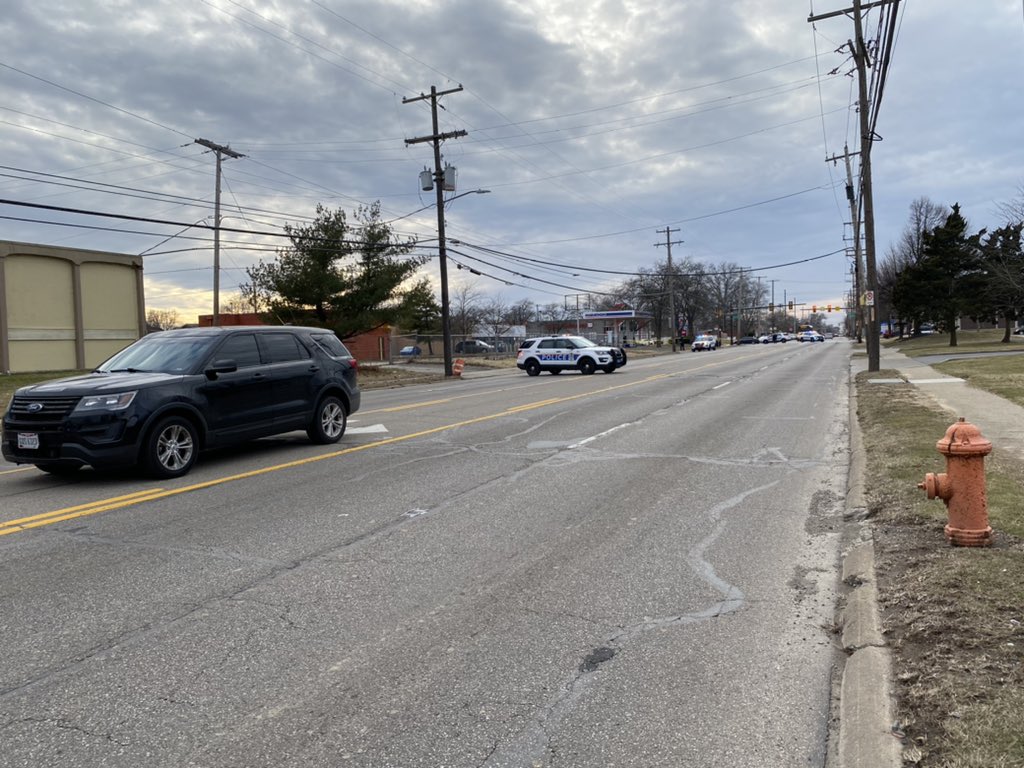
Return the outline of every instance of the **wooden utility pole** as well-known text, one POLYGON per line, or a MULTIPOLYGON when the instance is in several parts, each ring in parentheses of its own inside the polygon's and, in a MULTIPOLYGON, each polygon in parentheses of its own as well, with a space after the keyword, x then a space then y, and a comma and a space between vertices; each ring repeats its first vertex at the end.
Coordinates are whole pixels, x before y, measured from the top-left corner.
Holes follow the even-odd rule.
POLYGON ((844 159, 847 178, 846 191, 851 213, 851 224, 854 241, 854 259, 855 295, 857 299, 855 307, 855 328, 857 343, 862 342, 864 325, 864 308, 860 299, 864 294, 864 277, 861 246, 860 227, 860 219, 854 185, 850 158, 860 152, 851 153, 847 145, 844 145, 844 154, 840 156, 833 156, 827 159, 834 163, 840 158, 844 159))
POLYGON ((870 125, 867 70, 870 62, 863 34, 863 11, 873 7, 898 4, 899 0, 876 0, 872 2, 854 0, 851 8, 808 17, 808 22, 843 15, 851 15, 854 22, 854 40, 848 42, 858 74, 858 107, 861 139, 860 154, 860 187, 865 239, 866 282, 862 296, 858 296, 858 307, 863 301, 865 316, 866 342, 868 358, 868 370, 874 372, 880 369, 880 352, 879 325, 876 311, 877 277, 871 167, 871 149, 874 139, 870 125))
POLYGON ((226 155, 231 158, 238 159, 246 156, 233 150, 227 145, 220 145, 208 140, 199 138, 193 142, 214 151, 216 156, 215 218, 214 235, 214 247, 213 304, 212 325, 216 326, 220 325, 220 304, 219 300, 220 284, 220 233, 221 217, 220 213, 221 197, 222 155, 226 155))
POLYGON ((438 110, 438 97, 462 91, 462 85, 455 88, 440 92, 432 85, 429 95, 422 94, 418 97, 403 98, 403 104, 426 100, 430 100, 432 115, 432 135, 405 140, 406 145, 428 142, 433 143, 434 155, 434 180, 435 184, 439 243, 438 247, 442 305, 442 324, 444 371, 446 377, 453 376, 451 332, 450 303, 448 285, 444 210, 444 173, 441 164, 440 143, 446 139, 467 136, 465 129, 446 133, 439 133, 438 110))
POLYGON ((664 244, 667 248, 667 267, 669 308, 671 339, 671 345, 673 353, 677 351, 678 328, 676 321, 674 294, 674 271, 673 267, 671 246, 674 244, 681 244, 685 241, 671 241, 670 237, 672 232, 679 232, 679 229, 672 229, 668 226, 663 230, 656 230, 657 233, 666 235, 666 239, 665 243, 655 243, 655 247, 659 247, 664 244))

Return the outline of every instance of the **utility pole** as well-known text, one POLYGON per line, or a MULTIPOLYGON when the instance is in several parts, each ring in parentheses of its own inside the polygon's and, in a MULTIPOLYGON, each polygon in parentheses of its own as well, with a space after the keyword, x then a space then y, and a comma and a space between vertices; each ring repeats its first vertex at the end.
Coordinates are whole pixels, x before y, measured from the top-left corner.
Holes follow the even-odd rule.
POLYGON ((434 155, 434 178, 435 182, 439 245, 438 245, 442 306, 442 323, 444 371, 446 377, 453 376, 451 332, 450 304, 448 284, 444 213, 444 174, 441 164, 440 144, 444 139, 457 138, 468 135, 464 129, 445 133, 439 133, 438 113, 438 97, 462 91, 462 85, 439 93, 435 86, 431 86, 430 95, 422 94, 418 97, 403 98, 403 104, 426 100, 430 100, 432 116, 432 135, 405 140, 406 145, 428 142, 433 143, 434 155))
MULTIPOLYGON (((861 153, 857 152, 851 153, 847 145, 844 145, 844 154, 840 156, 833 155, 829 160, 835 164, 839 158, 844 159, 847 177, 846 192, 850 208, 854 243, 854 263, 855 295, 860 298, 864 294, 862 263, 862 255, 860 241, 860 221, 856 199, 850 158, 861 153)), ((855 319, 857 343, 861 343, 864 320, 864 309, 858 298, 855 312, 855 319)))
MULTIPOLYGON (((871 149, 874 139, 870 126, 867 69, 870 63, 867 48, 864 40, 862 11, 874 7, 892 4, 898 4, 899 0, 876 0, 872 2, 853 1, 852 8, 808 17, 808 22, 843 15, 852 15, 854 23, 854 40, 848 42, 858 74, 859 114, 861 141, 860 153, 861 165, 861 200, 865 237, 866 282, 863 301, 866 314, 865 322, 868 360, 868 371, 875 372, 880 369, 880 346, 878 318, 876 313, 877 281, 871 164, 871 149)), ((858 307, 862 299, 858 296, 858 307)))
POLYGON ((775 283, 779 281, 776 279, 769 279, 771 286, 771 301, 770 308, 769 327, 768 332, 771 333, 775 332, 776 328, 775 321, 775 283))
POLYGON ((219 293, 220 289, 220 233, 221 217, 220 213, 221 197, 222 155, 226 155, 231 158, 238 159, 246 156, 235 151, 231 150, 229 146, 217 144, 211 141, 199 138, 193 142, 205 147, 215 152, 216 158, 215 218, 214 237, 213 311, 212 320, 212 325, 217 327, 220 323, 219 293))
POLYGON ((681 231, 678 229, 672 229, 668 226, 663 230, 655 230, 659 234, 665 233, 666 237, 665 243, 654 243, 655 247, 667 246, 668 291, 671 341, 672 352, 676 352, 677 348, 678 328, 676 322, 674 295, 674 272, 671 247, 674 244, 681 244, 685 241, 671 241, 671 233, 681 231))

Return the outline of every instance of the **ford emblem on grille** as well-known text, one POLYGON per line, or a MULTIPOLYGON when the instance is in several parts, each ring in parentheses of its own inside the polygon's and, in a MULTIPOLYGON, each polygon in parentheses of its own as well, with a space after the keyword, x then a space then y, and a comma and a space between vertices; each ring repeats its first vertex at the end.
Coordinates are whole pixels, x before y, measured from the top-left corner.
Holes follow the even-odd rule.
POLYGON ((38 413, 44 409, 44 403, 34 402, 27 405, 27 411, 30 413, 38 413))

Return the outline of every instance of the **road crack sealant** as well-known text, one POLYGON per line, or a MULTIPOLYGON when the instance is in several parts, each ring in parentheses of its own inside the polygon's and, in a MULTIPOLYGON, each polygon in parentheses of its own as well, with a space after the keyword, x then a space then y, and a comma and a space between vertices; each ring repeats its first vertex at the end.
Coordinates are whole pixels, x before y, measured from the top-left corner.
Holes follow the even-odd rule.
POLYGON ((545 756, 552 752, 550 731, 569 714, 599 677, 599 673, 625 651, 624 646, 641 635, 663 629, 696 624, 732 614, 742 608, 746 601, 743 591, 720 577, 705 555, 709 547, 714 544, 728 526, 727 512, 743 503, 750 496, 761 493, 777 485, 780 479, 744 491, 712 507, 705 516, 713 524, 712 531, 687 552, 687 560, 696 575, 722 596, 720 600, 697 611, 655 618, 625 627, 607 637, 606 642, 587 653, 572 675, 534 718, 522 728, 514 739, 496 747, 480 764, 480 768, 516 768, 527 765, 540 765, 545 756))

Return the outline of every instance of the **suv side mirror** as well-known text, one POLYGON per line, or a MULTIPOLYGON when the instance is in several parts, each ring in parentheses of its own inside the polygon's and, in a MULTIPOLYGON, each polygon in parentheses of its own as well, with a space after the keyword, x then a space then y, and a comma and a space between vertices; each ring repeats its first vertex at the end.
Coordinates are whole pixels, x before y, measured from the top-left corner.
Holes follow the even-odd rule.
POLYGON ((215 380, 219 374, 226 373, 231 373, 237 371, 237 364, 235 360, 229 359, 219 359, 214 361, 205 369, 204 373, 208 379, 215 380))

